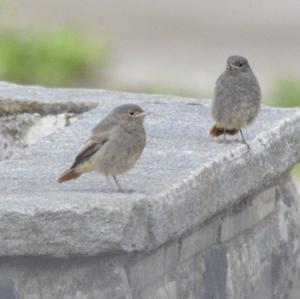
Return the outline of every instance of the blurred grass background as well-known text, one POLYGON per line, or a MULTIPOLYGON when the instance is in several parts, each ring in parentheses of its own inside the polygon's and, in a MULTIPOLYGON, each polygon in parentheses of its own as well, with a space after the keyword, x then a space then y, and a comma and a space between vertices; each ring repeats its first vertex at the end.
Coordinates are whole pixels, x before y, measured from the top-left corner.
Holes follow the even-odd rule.
MULTIPOLYGON (((300 107, 300 78, 297 78, 297 76, 289 74, 290 75, 284 75, 278 79, 273 82, 271 91, 267 101, 265 101, 268 105, 283 107, 300 107)), ((300 180, 300 162, 294 168, 292 172, 293 177, 298 181, 300 180)))
POLYGON ((8 29, 0 31, 0 79, 23 84, 36 84, 50 86, 69 86, 86 85, 93 75, 95 68, 102 67, 107 63, 108 51, 107 45, 103 42, 88 39, 80 35, 70 28, 60 28, 58 30, 36 34, 23 34, 19 32, 8 29))

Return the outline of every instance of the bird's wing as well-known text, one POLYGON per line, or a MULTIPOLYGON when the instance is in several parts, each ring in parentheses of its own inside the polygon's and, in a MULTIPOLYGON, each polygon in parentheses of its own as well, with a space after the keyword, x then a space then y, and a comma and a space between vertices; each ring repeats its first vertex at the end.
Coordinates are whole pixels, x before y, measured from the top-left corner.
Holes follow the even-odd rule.
POLYGON ((82 150, 79 153, 76 157, 74 162, 70 169, 72 169, 81 164, 87 160, 97 152, 109 139, 109 135, 107 134, 103 134, 99 135, 95 135, 89 139, 89 140, 82 150))
POLYGON ((92 135, 83 148, 76 157, 71 169, 86 161, 98 151, 109 139, 110 134, 112 130, 116 127, 117 123, 116 119, 110 115, 106 117, 95 126, 92 131, 92 135))

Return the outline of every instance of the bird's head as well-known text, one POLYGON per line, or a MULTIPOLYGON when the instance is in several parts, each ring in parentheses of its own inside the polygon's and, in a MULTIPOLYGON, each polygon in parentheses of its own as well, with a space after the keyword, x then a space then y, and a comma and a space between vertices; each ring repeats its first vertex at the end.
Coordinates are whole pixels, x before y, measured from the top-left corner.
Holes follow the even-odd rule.
POLYGON ((245 57, 237 55, 232 55, 234 56, 230 56, 227 60, 227 65, 226 69, 231 72, 235 73, 242 72, 248 72, 246 71, 250 70, 250 65, 249 67, 248 61, 245 57))
POLYGON ((133 104, 126 104, 118 107, 113 110, 113 115, 123 122, 128 123, 138 123, 142 124, 146 115, 143 109, 137 105, 133 104))

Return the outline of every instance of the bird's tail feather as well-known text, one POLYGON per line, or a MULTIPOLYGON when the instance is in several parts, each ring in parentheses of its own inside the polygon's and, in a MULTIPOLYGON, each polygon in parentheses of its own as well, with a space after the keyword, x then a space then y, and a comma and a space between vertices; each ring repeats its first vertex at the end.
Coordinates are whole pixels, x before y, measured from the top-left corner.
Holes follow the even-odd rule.
POLYGON ((217 127, 216 123, 211 129, 209 133, 211 136, 216 137, 221 135, 225 133, 226 134, 230 135, 234 135, 238 133, 238 129, 226 129, 217 127))
POLYGON ((65 182, 66 181, 78 178, 82 173, 78 173, 73 169, 69 169, 67 170, 58 178, 58 182, 61 183, 65 182))

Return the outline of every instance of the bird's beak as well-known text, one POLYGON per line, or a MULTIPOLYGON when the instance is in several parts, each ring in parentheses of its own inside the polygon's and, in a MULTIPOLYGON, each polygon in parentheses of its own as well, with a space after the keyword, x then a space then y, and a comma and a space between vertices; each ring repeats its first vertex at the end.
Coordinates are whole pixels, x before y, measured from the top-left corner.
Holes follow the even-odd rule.
POLYGON ((146 115, 146 113, 144 112, 142 112, 136 115, 136 117, 137 119, 146 115))
POLYGON ((237 70, 240 68, 238 66, 231 64, 229 64, 229 66, 231 69, 235 69, 237 70))

